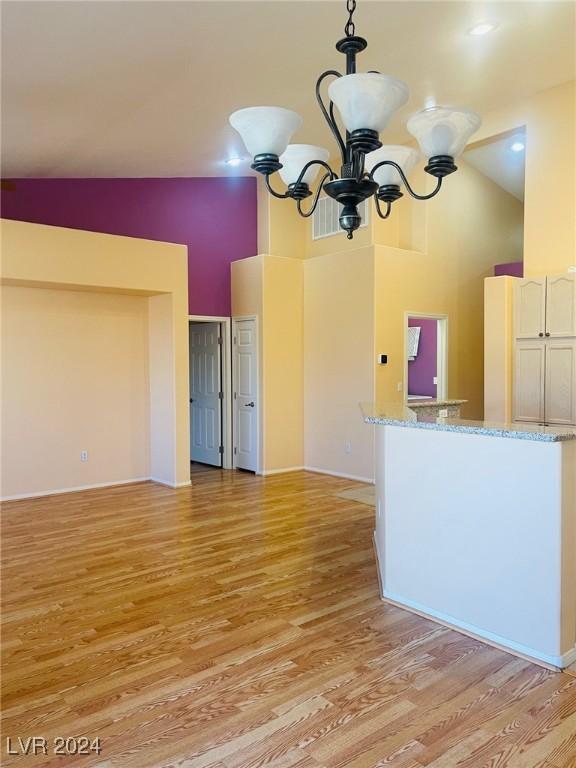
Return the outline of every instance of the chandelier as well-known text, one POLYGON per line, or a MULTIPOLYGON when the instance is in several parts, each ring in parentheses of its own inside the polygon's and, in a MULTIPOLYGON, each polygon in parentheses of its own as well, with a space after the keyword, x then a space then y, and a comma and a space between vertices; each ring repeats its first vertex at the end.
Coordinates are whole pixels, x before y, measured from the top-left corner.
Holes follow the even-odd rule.
POLYGON ((345 37, 337 42, 336 49, 346 57, 346 75, 332 69, 322 73, 316 84, 316 97, 321 111, 338 146, 341 158, 340 177, 328 165, 329 151, 322 147, 305 144, 289 144, 291 137, 304 121, 296 112, 280 107, 259 106, 240 109, 229 116, 230 124, 237 130, 253 160, 251 168, 263 175, 268 191, 276 198, 295 200, 300 215, 306 218, 313 214, 322 191, 342 205, 339 223, 350 240, 361 222, 357 206, 373 195, 377 212, 382 219, 388 218, 394 202, 402 197, 401 184, 416 200, 428 200, 439 192, 444 177, 458 170, 454 160, 463 150, 469 138, 480 126, 480 116, 469 111, 444 107, 430 107, 415 114, 407 121, 407 129, 416 138, 427 163, 424 170, 438 181, 430 194, 416 194, 406 177, 421 159, 419 152, 407 146, 399 145, 383 146, 379 136, 395 111, 408 102, 409 90, 404 82, 376 71, 356 73, 356 56, 367 47, 367 40, 356 35, 353 17, 357 0, 347 0, 348 19, 345 28, 345 37), (308 210, 303 210, 302 201, 313 195, 311 188, 321 167, 324 172, 308 210), (270 177, 278 171, 287 188, 284 193, 272 189, 270 177), (328 85, 329 104, 327 108, 321 94, 322 85, 327 78, 334 78, 328 85), (335 106, 345 127, 344 137, 335 118, 335 106))

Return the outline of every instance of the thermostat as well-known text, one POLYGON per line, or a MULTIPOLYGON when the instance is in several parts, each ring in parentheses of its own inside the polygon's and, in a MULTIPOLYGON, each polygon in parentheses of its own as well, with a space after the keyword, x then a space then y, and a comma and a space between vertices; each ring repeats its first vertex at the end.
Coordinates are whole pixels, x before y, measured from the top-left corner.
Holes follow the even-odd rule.
POLYGON ((387 354, 382 354, 378 355, 378 364, 382 365, 387 364, 387 354))

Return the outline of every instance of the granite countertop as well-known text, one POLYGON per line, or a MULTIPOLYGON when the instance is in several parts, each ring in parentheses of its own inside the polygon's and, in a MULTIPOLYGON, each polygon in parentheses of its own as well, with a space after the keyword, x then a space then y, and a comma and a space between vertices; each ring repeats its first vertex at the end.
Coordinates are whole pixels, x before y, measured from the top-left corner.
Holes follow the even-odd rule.
MULTIPOLYGON (((520 423, 496 423, 492 422, 419 415, 412 407, 412 403, 408 406, 400 404, 388 403, 381 404, 375 403, 360 403, 361 409, 365 423, 443 431, 476 434, 489 436, 549 442, 555 442, 576 439, 576 426, 541 426, 536 424, 520 423)), ((445 401, 455 403, 460 401, 445 401)))
POLYGON ((442 407, 457 406, 465 404, 469 401, 468 400, 458 399, 435 399, 432 398, 428 399, 422 399, 408 400, 407 407, 411 409, 414 408, 437 407, 441 408, 442 407))

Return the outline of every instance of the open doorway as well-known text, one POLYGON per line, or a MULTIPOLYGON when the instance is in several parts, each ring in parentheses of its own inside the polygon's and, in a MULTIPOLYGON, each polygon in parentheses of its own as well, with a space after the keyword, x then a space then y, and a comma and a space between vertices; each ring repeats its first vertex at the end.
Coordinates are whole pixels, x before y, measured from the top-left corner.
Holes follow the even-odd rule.
POLYGON ((232 467, 231 387, 230 318, 190 316, 189 321, 190 452, 191 466, 227 468, 232 467))
POLYGON ((444 315, 429 315, 411 312, 405 314, 405 364, 406 398, 407 402, 418 400, 445 400, 448 392, 447 353, 447 328, 448 318, 444 315))

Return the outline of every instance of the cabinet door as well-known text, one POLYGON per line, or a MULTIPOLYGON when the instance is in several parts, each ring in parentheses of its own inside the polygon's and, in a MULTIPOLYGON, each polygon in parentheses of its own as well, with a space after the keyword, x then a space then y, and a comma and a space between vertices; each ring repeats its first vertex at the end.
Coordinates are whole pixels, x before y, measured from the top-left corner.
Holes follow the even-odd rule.
POLYGON ((547 277, 546 300, 546 334, 552 337, 561 337, 576 336, 576 274, 570 273, 556 276, 547 277))
POLYGON ((546 284, 546 278, 526 278, 518 281, 515 287, 514 316, 514 329, 515 337, 519 339, 526 338, 536 338, 544 336, 545 328, 546 284))
POLYGON ((544 421, 544 403, 545 357, 546 341, 535 341, 517 342, 515 353, 514 382, 514 406, 513 410, 514 420, 540 423, 544 421))
POLYGON ((545 422, 552 424, 576 424, 576 341, 568 339, 563 341, 553 340, 546 342, 546 369, 545 392, 545 422))

